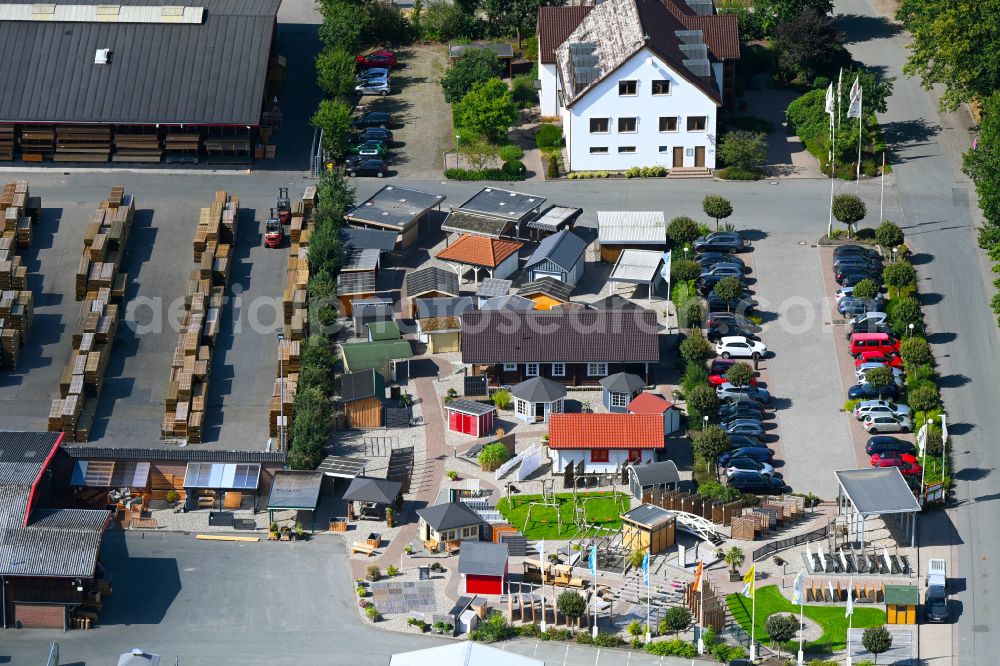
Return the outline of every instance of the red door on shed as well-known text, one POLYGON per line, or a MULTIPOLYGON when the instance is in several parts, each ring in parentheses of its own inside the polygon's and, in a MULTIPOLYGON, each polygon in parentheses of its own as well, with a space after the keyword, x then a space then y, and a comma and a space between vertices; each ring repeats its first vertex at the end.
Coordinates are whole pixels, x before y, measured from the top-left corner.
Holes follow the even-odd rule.
POLYGON ((466 594, 493 594, 498 595, 503 593, 503 581, 502 577, 482 575, 466 574, 466 594))

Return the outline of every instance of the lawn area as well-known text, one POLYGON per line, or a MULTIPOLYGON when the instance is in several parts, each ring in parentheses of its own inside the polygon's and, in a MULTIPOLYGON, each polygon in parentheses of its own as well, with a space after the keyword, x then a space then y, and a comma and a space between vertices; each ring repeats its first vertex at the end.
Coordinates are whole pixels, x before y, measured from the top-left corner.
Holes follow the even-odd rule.
MULTIPOLYGON (((542 501, 542 495, 525 495, 512 497, 512 506, 508 505, 507 499, 503 498, 498 502, 497 509, 512 526, 522 531, 526 538, 534 540, 543 539, 570 539, 578 530, 574 521, 574 506, 572 493, 556 494, 556 499, 559 503, 560 530, 555 507, 530 506, 531 502, 542 501), (525 525, 530 510, 530 522, 525 525)), ((607 528, 617 529, 621 527, 620 515, 628 510, 629 503, 628 496, 620 491, 616 497, 606 491, 598 493, 577 493, 578 501, 585 506, 587 523, 607 528)))
MULTIPOLYGON (((818 641, 805 644, 804 649, 808 652, 811 648, 835 651, 846 649, 846 638, 848 619, 845 615, 845 606, 820 606, 804 605, 804 615, 821 625, 825 631, 818 641)), ((761 643, 769 640, 764 629, 766 620, 770 615, 778 613, 792 613, 797 616, 799 608, 783 597, 775 584, 756 589, 757 602, 755 639, 761 643)), ((734 618, 746 631, 750 632, 751 618, 751 600, 738 593, 727 595, 727 603, 734 618)), ((858 629, 881 625, 886 622, 886 613, 880 609, 868 607, 860 607, 856 605, 853 616, 853 626, 858 629)), ((797 642, 792 641, 785 645, 784 649, 797 650, 797 642)))

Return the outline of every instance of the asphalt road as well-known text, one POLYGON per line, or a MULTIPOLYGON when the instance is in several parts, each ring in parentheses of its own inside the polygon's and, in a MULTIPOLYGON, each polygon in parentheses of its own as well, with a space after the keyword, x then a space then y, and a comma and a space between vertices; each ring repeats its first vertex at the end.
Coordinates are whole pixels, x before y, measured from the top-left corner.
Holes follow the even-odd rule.
POLYGON ((942 394, 947 410, 956 471, 955 508, 949 512, 955 527, 935 532, 931 539, 957 546, 957 563, 950 575, 955 602, 951 612, 958 614, 954 656, 960 664, 994 664, 1000 647, 1000 637, 995 620, 999 604, 994 596, 1000 569, 1000 535, 993 511, 1000 496, 1000 454, 992 438, 1000 431, 1000 411, 996 410, 995 388, 1000 380, 997 325, 987 303, 992 293, 989 268, 975 245, 975 228, 980 218, 973 185, 960 173, 961 155, 970 145, 972 122, 965 110, 944 115, 937 110, 937 96, 921 89, 918 81, 901 76, 908 36, 880 17, 869 0, 840 0, 836 12, 849 15, 841 25, 855 40, 849 47, 857 58, 898 78, 886 113, 881 116, 890 144, 895 146, 895 191, 902 206, 907 241, 915 252, 926 321, 941 377, 942 394))

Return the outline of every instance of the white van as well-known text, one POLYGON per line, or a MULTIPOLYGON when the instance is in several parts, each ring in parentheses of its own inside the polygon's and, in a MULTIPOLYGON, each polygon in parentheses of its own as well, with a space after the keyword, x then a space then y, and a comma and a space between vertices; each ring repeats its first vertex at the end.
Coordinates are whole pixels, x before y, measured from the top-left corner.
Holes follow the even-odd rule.
POLYGON ((925 582, 925 586, 940 585, 947 588, 947 565, 946 560, 933 558, 928 560, 928 567, 925 582))

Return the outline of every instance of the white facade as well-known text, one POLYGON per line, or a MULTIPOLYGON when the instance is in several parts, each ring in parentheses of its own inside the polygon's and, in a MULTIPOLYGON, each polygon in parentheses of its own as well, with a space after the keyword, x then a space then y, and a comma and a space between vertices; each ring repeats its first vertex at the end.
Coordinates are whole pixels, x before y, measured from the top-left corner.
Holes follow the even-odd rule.
MULTIPOLYGON (((585 470, 590 473, 612 473, 618 471, 629 463, 629 449, 598 449, 602 452, 607 452, 608 456, 607 462, 592 462, 591 449, 550 449, 553 473, 562 473, 568 464, 576 464, 583 460, 585 470)), ((644 463, 655 462, 655 449, 639 449, 641 457, 639 462, 644 463)))
POLYGON ((558 94, 559 85, 558 82, 557 67, 555 63, 542 63, 540 54, 539 57, 539 73, 540 85, 539 96, 541 117, 554 117, 559 115, 558 94))
MULTIPOLYGON (((682 76, 648 49, 642 49, 588 91, 569 108, 560 108, 571 171, 620 171, 636 166, 692 167, 700 165, 714 170, 716 162, 716 124, 718 109, 716 102, 699 87, 682 76), (635 81, 635 95, 619 95, 619 83, 635 81), (669 81, 669 94, 653 94, 654 81, 669 81), (680 164, 675 164, 675 151, 679 152, 680 164), (592 119, 596 126, 592 132, 592 119)), ((558 107, 558 77, 545 75, 540 67, 542 114, 549 115, 545 109, 546 100, 555 98, 558 107)), ((720 64, 715 71, 715 81, 721 82, 722 68, 720 64)))

